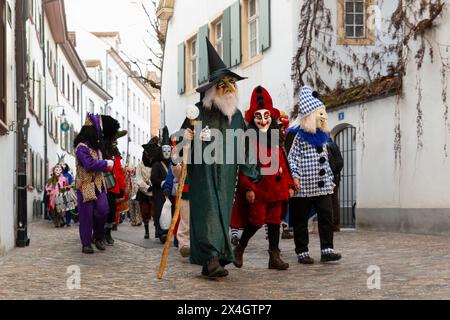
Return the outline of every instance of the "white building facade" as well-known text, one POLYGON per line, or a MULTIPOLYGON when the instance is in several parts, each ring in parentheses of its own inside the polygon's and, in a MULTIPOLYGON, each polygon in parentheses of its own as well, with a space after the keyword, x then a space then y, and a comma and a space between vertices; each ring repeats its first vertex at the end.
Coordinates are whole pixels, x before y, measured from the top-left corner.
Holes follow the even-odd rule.
MULTIPOLYGON (((75 26, 77 38, 77 50, 88 68, 88 73, 98 81, 113 99, 104 109, 95 108, 96 112, 109 115, 118 120, 122 129, 128 130, 128 136, 118 140, 118 147, 123 157, 123 163, 136 164, 142 159, 142 149, 141 145, 147 143, 151 137, 151 108, 154 97, 141 79, 141 75, 132 70, 131 65, 121 53, 120 44, 120 34, 116 32, 88 32, 75 26)), ((97 105, 93 101, 88 102, 88 110, 97 105)))
POLYGON ((392 21, 393 15, 404 10, 409 17, 416 19, 417 29, 421 20, 425 21, 433 11, 410 2, 406 7, 399 6, 399 1, 351 0, 318 1, 304 0, 207 1, 203 0, 189 1, 161 0, 158 11, 162 31, 166 35, 165 54, 161 94, 162 122, 167 124, 171 132, 180 128, 186 107, 198 102, 199 96, 194 89, 207 80, 208 70, 203 39, 208 36, 228 66, 235 72, 249 78, 238 83, 241 111, 247 110, 252 89, 258 85, 266 87, 271 94, 276 108, 289 113, 297 102, 296 91, 301 83, 295 76, 295 61, 298 54, 300 66, 308 64, 304 81, 320 92, 327 104, 332 134, 341 149, 345 162, 340 189, 341 223, 345 226, 364 229, 434 234, 450 234, 450 201, 446 195, 450 189, 450 162, 448 158, 449 124, 448 117, 449 73, 447 48, 450 40, 447 30, 450 24, 449 14, 445 5, 433 24, 433 30, 424 30, 409 38, 408 48, 401 44, 405 34, 411 30, 404 20, 392 21), (303 20, 309 28, 306 37, 299 37, 303 20), (396 69, 400 56, 404 62, 405 74, 396 69), (361 93, 365 87, 366 92, 359 97, 351 96, 354 91, 361 93), (312 34, 311 41, 305 46, 302 40, 312 34), (318 16, 313 17, 313 8, 317 8, 318 16), (418 67, 418 59, 426 51, 418 67), (312 52, 307 59, 303 52, 312 52))
POLYGON ((0 202, 2 205, 2 214, 0 214, 0 256, 15 246, 15 223, 16 219, 15 210, 15 171, 16 167, 15 156, 16 151, 15 144, 15 122, 16 116, 15 99, 16 95, 15 76, 15 36, 14 32, 15 14, 15 0, 9 0, 7 1, 0 1, 0 149, 4 153, 0 160, 0 180, 2 184, 0 195, 0 202))
POLYGON ((208 37, 226 64, 233 72, 249 78, 238 83, 240 108, 243 112, 248 109, 253 88, 259 85, 264 86, 271 94, 276 107, 283 111, 289 111, 295 103, 293 97, 293 86, 290 74, 292 58, 296 49, 296 35, 299 7, 299 1, 287 0, 276 1, 262 0, 232 0, 218 1, 195 0, 191 1, 160 1, 158 15, 162 25, 166 27, 166 38, 162 80, 161 100, 162 122, 166 124, 171 132, 179 129, 185 117, 186 106, 197 103, 200 95, 194 90, 208 79, 208 69, 205 37, 208 37))

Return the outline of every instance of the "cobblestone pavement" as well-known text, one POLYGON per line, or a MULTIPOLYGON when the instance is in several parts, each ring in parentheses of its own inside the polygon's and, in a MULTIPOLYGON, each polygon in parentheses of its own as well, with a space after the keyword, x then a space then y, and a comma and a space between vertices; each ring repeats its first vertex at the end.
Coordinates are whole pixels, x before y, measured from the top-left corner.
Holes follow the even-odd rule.
MULTIPOLYGON (((0 299, 239 299, 450 299, 450 252, 447 237, 368 232, 344 231, 335 235, 335 246, 343 255, 343 259, 339 264, 326 265, 318 263, 311 266, 298 265, 293 250, 293 240, 280 240, 283 257, 290 265, 290 269, 282 272, 267 269, 268 255, 266 249, 267 243, 261 230, 251 241, 244 257, 244 267, 238 270, 232 265, 228 267, 230 274, 227 278, 219 280, 208 280, 199 276, 201 267, 189 264, 188 260, 180 257, 175 248, 171 248, 164 279, 159 281, 156 275, 159 265, 163 247, 156 239, 143 240, 143 227, 131 227, 125 223, 119 226, 119 231, 113 232, 116 243, 105 251, 87 255, 81 253, 77 226, 58 230, 46 221, 30 225, 31 243, 28 248, 16 248, 0 259, 0 299), (381 289, 368 290, 367 285, 367 268, 372 265, 379 266, 381 273, 381 289), (79 266, 81 273, 81 289, 69 290, 66 283, 68 278, 67 268, 73 265, 79 266)), ((314 258, 320 259, 317 235, 311 235, 311 249, 314 258)))

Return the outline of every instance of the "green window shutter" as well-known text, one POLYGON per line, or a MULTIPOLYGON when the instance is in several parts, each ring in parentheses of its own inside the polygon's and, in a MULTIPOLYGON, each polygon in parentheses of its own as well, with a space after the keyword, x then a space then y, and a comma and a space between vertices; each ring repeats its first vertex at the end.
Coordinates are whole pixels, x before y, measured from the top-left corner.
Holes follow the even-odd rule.
POLYGON ((231 67, 231 7, 229 7, 223 12, 222 21, 222 29, 223 35, 222 33, 223 49, 223 56, 222 58, 224 62, 227 67, 231 67))
POLYGON ((261 51, 264 51, 270 48, 270 44, 271 40, 270 35, 270 0, 261 0, 259 1, 260 7, 260 19, 259 24, 260 22, 259 29, 260 45, 261 51))
POLYGON ((185 50, 184 43, 180 43, 178 46, 178 74, 177 72, 178 78, 178 94, 183 94, 185 91, 185 50))
POLYGON ((197 36, 198 63, 198 83, 201 84, 208 80, 208 59, 207 48, 205 38, 208 38, 209 32, 208 25, 206 24, 199 29, 197 36))
POLYGON ((230 8, 230 21, 231 43, 231 67, 235 66, 241 63, 241 14, 240 1, 236 1, 230 8))

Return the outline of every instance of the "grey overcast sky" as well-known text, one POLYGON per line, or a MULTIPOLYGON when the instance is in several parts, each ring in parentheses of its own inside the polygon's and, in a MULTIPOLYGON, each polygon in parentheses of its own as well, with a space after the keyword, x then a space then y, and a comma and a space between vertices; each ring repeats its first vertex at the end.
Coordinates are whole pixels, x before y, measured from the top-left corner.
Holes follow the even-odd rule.
MULTIPOLYGON (((110 31, 119 31, 121 36, 122 44, 122 50, 132 59, 138 59, 144 61, 153 58, 143 42, 144 41, 154 48, 158 48, 157 44, 148 33, 151 29, 148 19, 142 7, 143 2, 150 13, 154 14, 154 9, 150 0, 65 0, 67 22, 69 31, 78 28, 88 31, 99 31, 103 32, 110 31)), ((154 70, 149 64, 147 69, 154 70)))

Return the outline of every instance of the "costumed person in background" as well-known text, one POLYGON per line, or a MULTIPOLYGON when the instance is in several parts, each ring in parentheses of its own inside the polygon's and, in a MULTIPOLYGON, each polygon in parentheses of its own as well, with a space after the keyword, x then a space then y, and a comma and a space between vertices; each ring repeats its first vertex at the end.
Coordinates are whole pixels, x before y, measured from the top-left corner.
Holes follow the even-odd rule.
POLYGON ((99 115, 88 114, 84 125, 74 141, 74 147, 76 155, 76 182, 78 206, 80 235, 83 253, 93 253, 92 241, 99 250, 105 250, 104 240, 105 232, 104 228, 109 210, 107 197, 106 186, 104 181, 103 172, 112 170, 114 163, 112 160, 103 160, 100 149, 101 129, 101 121, 99 115))
POLYGON ((236 82, 245 79, 228 69, 209 41, 205 39, 207 47, 209 68, 209 82, 196 89, 200 94, 200 102, 196 104, 200 112, 195 127, 195 134, 189 118, 184 121, 182 128, 186 128, 184 138, 192 141, 190 157, 191 159, 187 166, 187 175, 189 180, 190 224, 191 250, 190 259, 191 263, 203 266, 202 275, 212 278, 228 276, 228 271, 223 267, 234 261, 229 232, 238 169, 251 179, 256 179, 258 175, 256 164, 250 166, 247 161, 239 165, 237 147, 219 143, 212 137, 211 130, 220 131, 223 137, 231 133, 238 137, 234 142, 242 143, 243 139, 239 142, 239 133, 247 129, 243 116, 238 107, 238 93, 236 82), (205 162, 204 159, 195 159, 195 149, 199 148, 202 154, 212 143, 216 144, 222 159, 205 162))
POLYGON ((102 137, 101 150, 104 159, 113 161, 113 167, 112 176, 105 179, 107 190, 107 195, 109 211, 105 227, 105 240, 108 245, 113 245, 114 243, 111 233, 113 226, 116 221, 117 208, 116 201, 117 199, 125 197, 125 189, 126 185, 125 178, 125 174, 121 162, 121 155, 117 147, 117 140, 118 138, 126 135, 127 131, 119 131, 120 125, 118 121, 110 116, 101 115, 102 127, 102 137))
POLYGON ((136 169, 131 165, 127 166, 125 171, 126 173, 126 181, 127 185, 126 192, 129 196, 129 215, 131 226, 142 226, 142 220, 139 206, 139 202, 137 201, 136 197, 138 190, 136 175, 136 169))
POLYGON ((55 198, 60 195, 68 184, 67 180, 63 174, 63 169, 59 163, 53 167, 51 176, 46 185, 46 191, 48 195, 49 202, 48 203, 48 208, 49 214, 56 228, 64 227, 65 223, 63 215, 64 215, 64 212, 58 212, 56 204, 55 198))
MULTIPOLYGON (((155 158, 156 158, 159 151, 159 138, 155 136, 146 144, 142 145, 143 150, 142 161, 137 165, 136 172, 136 182, 138 186, 138 193, 137 191, 136 199, 139 203, 142 220, 144 224, 145 232, 144 239, 149 239, 149 223, 154 214, 152 191, 151 174, 151 169, 155 158)), ((159 237, 155 228, 155 238, 159 237)))
MULTIPOLYGON (((279 124, 280 130, 281 146, 286 154, 289 154, 286 150, 285 144, 287 136, 287 130, 289 127, 289 116, 284 113, 285 112, 280 112, 280 117, 278 121, 278 126, 279 124)), ((282 218, 282 230, 281 239, 293 239, 293 222, 289 213, 289 207, 282 218)))
POLYGON ((259 86, 254 89, 251 98, 250 107, 245 116, 249 129, 257 131, 257 141, 250 140, 250 145, 255 148, 262 175, 261 180, 256 184, 252 182, 243 174, 239 174, 238 194, 245 194, 245 198, 241 196, 236 198, 236 203, 232 219, 232 226, 243 226, 244 230, 238 244, 234 249, 234 266, 241 268, 243 264, 243 255, 249 241, 263 225, 267 224, 267 228, 269 244, 269 269, 286 270, 290 265, 281 259, 279 246, 281 217, 286 214, 288 201, 294 194, 294 184, 289 169, 286 156, 280 144, 280 130, 277 121, 280 116, 280 111, 273 107, 272 98, 264 87, 259 86), (275 131, 278 141, 273 141, 272 130, 275 131), (266 173, 262 170, 270 169, 273 173, 266 173), (238 203, 246 200, 247 205, 238 203))
MULTIPOLYGON (((174 229, 174 234, 178 243, 179 252, 182 257, 189 257, 190 253, 190 226, 189 228, 190 220, 189 195, 188 177, 186 176, 181 196, 180 213, 177 223, 174 229)), ((178 182, 180 178, 182 168, 180 164, 176 165, 171 165, 164 184, 163 190, 166 198, 174 197, 173 204, 176 201, 178 182)), ((175 140, 175 145, 173 151, 176 147, 176 142, 175 140)))
POLYGON ((334 191, 332 196, 333 212, 333 232, 340 232, 340 215, 339 192, 339 188, 341 173, 344 165, 344 161, 338 145, 333 141, 330 136, 328 143, 328 149, 330 166, 333 173, 334 177, 333 181, 335 185, 334 191))
POLYGON ((334 187, 332 171, 330 167, 327 144, 329 136, 328 119, 324 104, 317 98, 318 94, 305 85, 301 91, 299 99, 299 110, 301 114, 300 125, 295 129, 296 135, 288 157, 289 163, 294 180, 296 191, 295 197, 291 201, 292 211, 294 215, 294 232, 295 250, 298 257, 298 262, 304 264, 311 264, 315 262, 310 256, 308 246, 309 242, 308 225, 308 216, 311 206, 314 206, 317 212, 321 251, 321 262, 328 262, 341 260, 341 254, 334 252, 332 213, 332 196, 334 187))
MULTIPOLYGON (((67 163, 63 163, 62 166, 63 174, 67 181, 67 188, 72 188, 73 186, 74 181, 71 173, 69 165, 67 163)), ((72 218, 72 214, 73 214, 72 210, 68 210, 65 215, 67 228, 68 227, 70 227, 72 218)))
POLYGON ((153 199, 154 221, 155 229, 161 243, 165 243, 167 236, 168 230, 163 230, 161 227, 159 222, 161 214, 166 198, 163 191, 163 187, 169 168, 171 161, 171 154, 172 150, 171 143, 167 126, 163 128, 163 132, 159 154, 154 160, 151 171, 152 195, 153 199))

